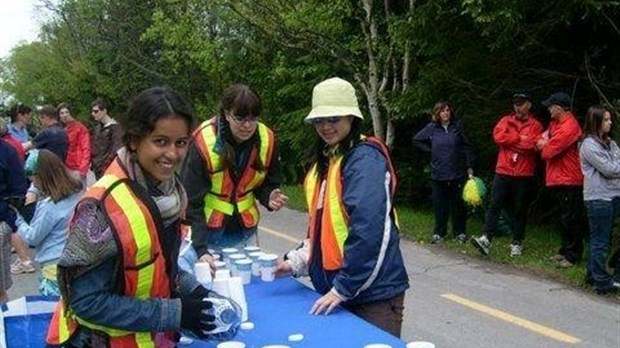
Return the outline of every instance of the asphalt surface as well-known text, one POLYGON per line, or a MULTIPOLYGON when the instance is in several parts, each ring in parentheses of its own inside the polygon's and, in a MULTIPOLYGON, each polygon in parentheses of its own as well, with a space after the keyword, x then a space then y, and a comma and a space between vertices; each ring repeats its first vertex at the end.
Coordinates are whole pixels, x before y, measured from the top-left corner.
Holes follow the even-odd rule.
MULTIPOLYGON (((411 287, 406 296, 402 339, 407 342, 418 341, 430 341, 440 348, 516 348, 531 347, 554 348, 558 347, 620 348, 620 304, 616 299, 604 298, 567 287, 561 284, 503 266, 458 254, 437 246, 424 246, 408 241, 403 241, 401 247, 406 261, 411 287)), ((286 208, 277 213, 263 212, 259 241, 262 248, 281 255, 292 248, 306 235, 306 215, 286 208)), ((37 278, 35 274, 13 275, 14 285, 9 291, 10 298, 37 293, 37 278)))

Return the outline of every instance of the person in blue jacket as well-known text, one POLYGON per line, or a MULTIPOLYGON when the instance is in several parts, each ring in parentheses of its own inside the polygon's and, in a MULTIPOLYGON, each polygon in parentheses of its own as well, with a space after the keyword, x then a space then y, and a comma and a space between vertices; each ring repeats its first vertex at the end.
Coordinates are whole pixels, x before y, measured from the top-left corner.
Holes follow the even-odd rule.
POLYGON ((23 203, 27 186, 24 171, 16 150, 8 143, 0 138, 0 303, 5 303, 8 299, 6 291, 11 287, 12 283, 10 268, 11 257, 10 246, 11 235, 16 229, 15 221, 16 217, 15 210, 10 207, 18 207, 23 203))
POLYGON ((468 176, 472 178, 475 161, 475 153, 465 133, 465 129, 462 123, 453 119, 453 108, 448 102, 440 101, 433 108, 431 121, 413 137, 413 142, 416 147, 425 152, 430 152, 431 158, 431 180, 432 196, 435 224, 431 240, 432 245, 442 243, 447 234, 447 227, 448 219, 451 215, 453 234, 461 244, 467 240, 466 227, 467 210, 462 199, 463 188, 468 176))
POLYGON ((62 160, 49 150, 40 150, 34 149, 29 152, 29 156, 25 164, 25 171, 42 195, 37 201, 35 211, 30 222, 19 213, 16 220, 17 234, 29 245, 35 248, 35 260, 39 265, 41 270, 39 291, 42 295, 59 296, 59 292, 56 272, 57 264, 66 242, 70 218, 75 207, 81 196, 83 187, 81 183, 70 176, 62 160))
POLYGON ((313 126, 317 134, 312 166, 306 177, 304 185, 310 218, 308 237, 300 247, 287 253, 285 260, 278 263, 277 270, 278 275, 291 274, 296 277, 309 275, 316 291, 323 295, 309 311, 313 314, 330 313, 334 308, 340 305, 367 321, 400 338, 404 306, 404 295, 409 286, 408 278, 400 248, 399 228, 396 223, 393 202, 396 185, 396 177, 389 152, 382 140, 361 135, 362 114, 358 106, 354 88, 350 83, 339 78, 331 78, 316 85, 313 90, 312 109, 305 121, 313 126))

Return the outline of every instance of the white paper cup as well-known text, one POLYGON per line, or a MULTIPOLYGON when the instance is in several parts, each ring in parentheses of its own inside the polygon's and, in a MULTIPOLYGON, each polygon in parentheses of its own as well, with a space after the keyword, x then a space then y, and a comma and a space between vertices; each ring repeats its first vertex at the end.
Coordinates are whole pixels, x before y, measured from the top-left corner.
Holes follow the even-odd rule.
POLYGON ((222 261, 215 261, 214 263, 216 270, 221 270, 226 269, 227 265, 226 266, 226 262, 222 261))
POLYGON ((252 261, 249 259, 245 258, 240 260, 235 261, 235 266, 238 276, 241 277, 243 285, 248 284, 251 282, 252 270, 252 261))
POLYGON ((248 256, 252 261, 252 275, 255 276, 260 276, 260 270, 261 266, 260 257, 263 253, 259 251, 257 252, 253 252, 248 255, 248 256))
POLYGON ((236 261, 247 258, 246 257, 245 254, 239 253, 235 253, 237 254, 233 254, 229 255, 229 263, 230 261, 229 269, 230 269, 233 276, 238 276, 237 270, 236 267, 236 261))
POLYGON ((246 346, 243 342, 235 341, 226 341, 228 342, 223 342, 218 344, 217 347, 218 348, 245 348, 246 346))
POLYGON ((229 256, 233 254, 235 254, 239 252, 239 250, 235 248, 225 248, 221 250, 222 261, 224 261, 227 263, 227 267, 230 269, 231 269, 231 265, 229 260, 229 256))
POLYGON ((220 269, 222 270, 217 270, 215 273, 215 280, 220 279, 227 279, 231 277, 230 271, 227 269, 220 269))
POLYGON ((233 277, 228 279, 228 283, 229 287, 230 295, 229 297, 237 303, 241 307, 242 311, 242 322, 248 320, 248 308, 245 295, 242 279, 239 277, 233 277))
POLYGON ((261 264, 261 280, 267 282, 272 282, 275 278, 276 267, 278 256, 274 254, 264 254, 259 257, 261 264))
POLYGON ((211 268, 209 264, 205 262, 199 262, 195 264, 194 269, 194 273, 197 280, 200 283, 205 287, 207 288, 211 288, 212 279, 211 268))
POLYGON ((243 248, 244 253, 249 256, 250 253, 256 252, 260 252, 261 250, 261 248, 257 246, 247 246, 243 248))
POLYGON ((435 348, 435 346, 433 343, 422 341, 418 341, 414 342, 411 342, 406 345, 407 348, 435 348))
POLYGON ((217 279, 217 278, 213 280, 212 286, 212 290, 218 294, 225 297, 230 297, 229 280, 229 278, 225 279, 217 279))

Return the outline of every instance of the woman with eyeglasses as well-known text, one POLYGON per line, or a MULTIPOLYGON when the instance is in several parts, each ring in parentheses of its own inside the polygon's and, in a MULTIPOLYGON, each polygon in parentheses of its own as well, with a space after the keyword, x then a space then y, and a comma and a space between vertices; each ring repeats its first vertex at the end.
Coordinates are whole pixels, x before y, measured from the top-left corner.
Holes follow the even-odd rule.
POLYGON ((404 306, 404 293, 409 286, 408 278, 399 244, 399 233, 393 201, 395 193, 397 178, 388 149, 380 139, 361 135, 363 115, 359 109, 354 87, 348 82, 339 78, 331 78, 320 83, 313 88, 312 109, 305 121, 312 125, 317 135, 313 153, 313 163, 304 180, 304 187, 309 209, 309 220, 308 237, 301 246, 287 253, 284 262, 279 262, 277 270, 279 275, 291 274, 296 277, 309 275, 316 291, 323 295, 310 310, 313 315, 328 314, 340 305, 363 319, 400 338, 404 306))
POLYGON ((435 224, 430 243, 435 244, 441 244, 447 236, 447 226, 449 217, 451 217, 453 234, 456 240, 461 243, 465 243, 467 239, 466 230, 467 210, 462 197, 463 188, 468 177, 473 176, 473 169, 475 161, 475 154, 466 134, 464 125, 460 122, 454 120, 453 109, 447 101, 440 101, 435 104, 432 111, 432 120, 413 137, 413 143, 419 149, 425 152, 430 152, 431 183, 433 207, 435 224))
POLYGON ((287 203, 288 199, 279 189, 282 180, 277 142, 274 132, 259 120, 262 112, 261 97, 246 85, 236 84, 226 89, 221 99, 219 114, 203 123, 194 131, 192 144, 182 174, 183 185, 187 188, 189 201, 187 217, 191 223, 191 240, 198 260, 212 264, 214 260, 209 251, 230 247, 241 247, 258 244, 257 227, 260 218, 256 200, 271 211, 277 211, 287 203))

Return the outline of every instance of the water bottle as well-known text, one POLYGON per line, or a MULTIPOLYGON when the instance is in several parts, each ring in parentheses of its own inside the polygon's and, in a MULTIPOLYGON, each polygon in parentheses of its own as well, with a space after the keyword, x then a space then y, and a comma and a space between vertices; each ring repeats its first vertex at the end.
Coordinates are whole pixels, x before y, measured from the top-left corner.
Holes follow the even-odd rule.
POLYGON ((213 307, 205 311, 215 317, 214 325, 216 326, 213 330, 207 331, 202 331, 212 339, 218 341, 227 341, 232 339, 236 334, 241 322, 241 307, 231 299, 220 296, 214 293, 210 293, 208 297, 203 300, 213 303, 213 307))

